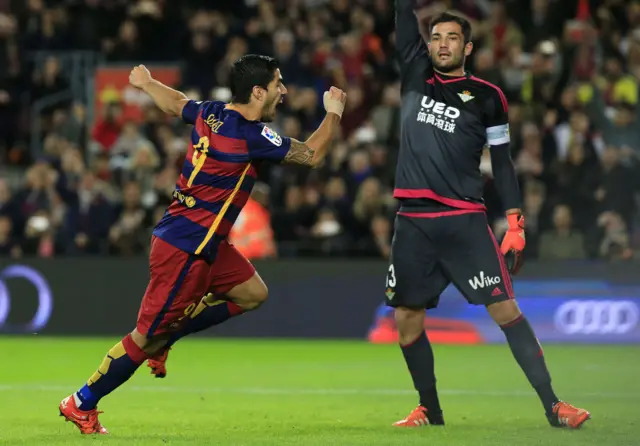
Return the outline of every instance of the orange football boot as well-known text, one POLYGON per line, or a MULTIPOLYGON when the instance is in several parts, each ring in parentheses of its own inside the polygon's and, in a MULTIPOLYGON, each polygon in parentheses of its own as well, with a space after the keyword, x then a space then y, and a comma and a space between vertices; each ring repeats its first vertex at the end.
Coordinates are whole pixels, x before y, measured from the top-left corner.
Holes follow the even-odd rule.
POLYGON ((60 416, 64 417, 66 421, 70 421, 76 425, 82 434, 107 434, 109 433, 105 427, 101 425, 98 419, 98 414, 103 413, 102 411, 98 411, 97 408, 87 411, 79 410, 75 401, 74 395, 70 395, 61 401, 59 406, 60 416))
POLYGON ((574 429, 580 428, 583 424, 585 422, 591 418, 590 413, 584 409, 577 408, 563 401, 559 401, 553 406, 552 413, 548 418, 552 426, 557 427, 568 427, 574 429))
POLYGON ((147 365, 151 370, 151 374, 155 375, 156 378, 163 378, 167 376, 166 363, 170 348, 160 351, 156 356, 150 357, 147 361, 147 365))
POLYGON ((420 405, 411 412, 405 419, 395 422, 392 426, 401 427, 408 427, 412 428, 425 426, 430 424, 427 415, 427 409, 420 405))

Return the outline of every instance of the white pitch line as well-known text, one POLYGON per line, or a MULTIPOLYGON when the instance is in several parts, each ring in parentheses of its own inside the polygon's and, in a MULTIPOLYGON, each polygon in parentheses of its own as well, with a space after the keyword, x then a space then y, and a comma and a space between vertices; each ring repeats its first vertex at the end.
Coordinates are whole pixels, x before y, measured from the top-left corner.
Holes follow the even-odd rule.
MULTIPOLYGON (((202 387, 156 386, 124 386, 123 391, 159 393, 216 394, 274 395, 315 395, 336 396, 357 395, 380 396, 395 396, 414 395, 416 391, 408 389, 395 389, 373 388, 366 389, 344 388, 303 388, 233 387, 226 388, 218 387, 202 387)), ((502 391, 459 389, 441 389, 437 393, 446 395, 497 397, 534 397, 535 393, 531 391, 502 391)), ((7 385, 0 384, 0 392, 15 391, 44 391, 67 392, 73 391, 77 386, 71 385, 54 385, 33 383, 29 384, 7 385)), ((612 399, 629 399, 633 400, 640 399, 639 393, 591 392, 573 394, 577 397, 612 399)))

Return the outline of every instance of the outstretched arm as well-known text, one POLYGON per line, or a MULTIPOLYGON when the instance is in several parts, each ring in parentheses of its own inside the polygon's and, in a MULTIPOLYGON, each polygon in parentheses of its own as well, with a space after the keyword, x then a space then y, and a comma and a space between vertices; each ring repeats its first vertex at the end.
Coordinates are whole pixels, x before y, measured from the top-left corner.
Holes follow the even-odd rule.
POLYGON ((326 156, 332 139, 339 124, 341 118, 336 114, 328 112, 321 124, 315 132, 304 142, 299 141, 291 138, 291 146, 284 159, 287 163, 303 165, 311 167, 318 167, 326 156))
POLYGON ((331 87, 329 91, 325 93, 323 98, 325 109, 327 113, 317 130, 303 143, 292 138, 290 148, 284 159, 285 162, 313 167, 318 167, 326 156, 331 142, 339 124, 346 101, 346 94, 335 87, 331 87))
POLYGON ((163 112, 173 116, 181 117, 184 106, 190 101, 185 94, 171 88, 152 78, 148 69, 143 65, 139 65, 132 70, 129 78, 131 85, 144 91, 152 98, 155 103, 163 112))
POLYGON ((257 160, 265 160, 295 164, 311 167, 318 167, 326 156, 331 142, 338 128, 346 100, 346 94, 337 88, 332 87, 329 91, 325 92, 323 99, 326 115, 317 130, 304 142, 288 137, 282 137, 273 130, 263 125, 252 127, 247 135, 248 148, 250 157, 257 160))

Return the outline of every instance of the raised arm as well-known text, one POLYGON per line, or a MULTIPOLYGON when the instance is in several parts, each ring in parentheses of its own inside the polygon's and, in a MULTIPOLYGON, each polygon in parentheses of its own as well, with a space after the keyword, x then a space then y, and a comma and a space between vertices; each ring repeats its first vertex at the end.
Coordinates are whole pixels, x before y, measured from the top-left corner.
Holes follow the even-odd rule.
POLYGON ((182 116, 183 109, 189 100, 185 94, 171 88, 152 78, 148 69, 143 65, 138 65, 131 72, 129 80, 131 85, 144 91, 152 98, 154 102, 163 112, 173 116, 180 117, 182 116))
POLYGON ((402 69, 406 65, 410 64, 415 59, 421 57, 428 57, 426 45, 420 33, 417 18, 414 12, 414 0, 395 0, 396 8, 395 16, 396 32, 396 49, 397 57, 402 69))
POLYGON ((333 136, 339 125, 340 120, 340 116, 333 113, 327 113, 327 114, 318 128, 306 141, 302 142, 292 138, 290 148, 283 160, 287 163, 303 165, 314 168, 319 166, 326 156, 333 136))
POLYGON ((346 100, 346 93, 332 86, 329 91, 325 92, 323 99, 326 115, 319 127, 306 141, 302 142, 286 136, 282 137, 265 125, 253 126, 248 130, 247 139, 250 158, 258 160, 267 160, 277 162, 284 162, 312 167, 318 167, 326 156, 331 142, 338 128, 346 100))
POLYGON ((401 64, 408 64, 415 58, 426 54, 426 46, 420 33, 417 18, 414 12, 413 0, 396 0, 396 11, 395 15, 396 33, 396 50, 398 58, 401 64))
POLYGON ((303 165, 311 167, 318 167, 326 156, 331 142, 339 125, 346 101, 346 94, 333 86, 328 92, 325 92, 323 100, 326 112, 326 116, 316 131, 304 142, 293 139, 291 139, 291 145, 289 150, 284 158, 284 162, 303 165))

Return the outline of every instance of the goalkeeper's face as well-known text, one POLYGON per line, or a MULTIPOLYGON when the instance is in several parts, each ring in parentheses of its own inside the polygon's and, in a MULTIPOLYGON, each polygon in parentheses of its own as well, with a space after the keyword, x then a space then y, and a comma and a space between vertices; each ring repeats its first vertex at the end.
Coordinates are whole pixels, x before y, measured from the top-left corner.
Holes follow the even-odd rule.
POLYGON ((429 48, 430 54, 434 68, 440 72, 445 73, 451 73, 464 67, 465 57, 471 53, 472 47, 471 42, 465 44, 463 31, 461 26, 455 22, 446 22, 437 24, 433 27, 429 44, 429 48))

